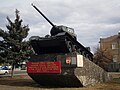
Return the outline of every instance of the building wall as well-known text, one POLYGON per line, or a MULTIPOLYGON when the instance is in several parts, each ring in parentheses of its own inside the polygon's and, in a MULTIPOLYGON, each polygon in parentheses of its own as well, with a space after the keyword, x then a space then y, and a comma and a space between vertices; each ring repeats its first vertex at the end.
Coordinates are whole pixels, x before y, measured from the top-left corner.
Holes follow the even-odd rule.
MULTIPOLYGON (((105 50, 105 49, 109 51, 108 52, 111 54, 112 58, 112 61, 110 62, 113 62, 108 65, 109 67, 110 68, 114 68, 114 71, 116 70, 117 71, 115 68, 119 68, 118 67, 120 64, 120 33, 119 33, 116 35, 105 38, 101 38, 100 41, 100 49, 105 50)), ((111 70, 112 70, 113 69, 111 69, 111 70)))
POLYGON ((113 39, 113 37, 106 38, 100 39, 100 47, 102 50, 106 50, 105 49, 109 51, 111 53, 113 60, 113 62, 120 63, 120 40, 118 36, 115 36, 117 37, 113 39), (114 61, 115 57, 117 59, 118 60, 114 61))

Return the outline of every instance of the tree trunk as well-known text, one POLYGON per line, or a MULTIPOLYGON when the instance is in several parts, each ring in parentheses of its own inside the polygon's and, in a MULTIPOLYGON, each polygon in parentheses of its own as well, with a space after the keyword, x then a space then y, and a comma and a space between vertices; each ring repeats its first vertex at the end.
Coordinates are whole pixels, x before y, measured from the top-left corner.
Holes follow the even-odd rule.
POLYGON ((12 79, 14 75, 14 69, 15 63, 13 61, 12 65, 11 76, 12 79))

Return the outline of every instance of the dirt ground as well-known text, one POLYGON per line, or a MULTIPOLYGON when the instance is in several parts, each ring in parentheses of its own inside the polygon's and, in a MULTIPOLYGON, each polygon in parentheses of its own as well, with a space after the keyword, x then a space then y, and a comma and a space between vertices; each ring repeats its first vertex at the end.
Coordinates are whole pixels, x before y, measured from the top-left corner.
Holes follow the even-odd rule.
POLYGON ((61 88, 57 87, 59 88, 47 87, 43 87, 34 82, 29 76, 25 75, 23 77, 23 75, 21 76, 15 76, 14 78, 8 77, 0 77, 0 90, 120 90, 120 78, 113 79, 112 81, 105 83, 100 84, 96 84, 95 86, 82 87, 78 88, 71 88, 73 87, 69 88, 61 88))

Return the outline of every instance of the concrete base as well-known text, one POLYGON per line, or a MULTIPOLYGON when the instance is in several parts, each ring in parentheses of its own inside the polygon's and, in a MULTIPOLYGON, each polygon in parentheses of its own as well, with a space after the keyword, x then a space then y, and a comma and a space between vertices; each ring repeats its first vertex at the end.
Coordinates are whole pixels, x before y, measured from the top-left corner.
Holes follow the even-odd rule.
POLYGON ((58 87, 82 87, 83 86, 81 82, 79 80, 75 75, 60 75, 48 74, 50 75, 46 74, 48 75, 44 74, 40 75, 42 74, 29 74, 30 77, 39 84, 43 86, 58 87))
POLYGON ((79 68, 67 67, 63 67, 62 69, 62 73, 60 74, 32 74, 28 73, 29 76, 35 81, 41 85, 45 86, 62 87, 80 87, 84 86, 93 85, 97 83, 106 82, 110 80, 111 79, 108 73, 98 66, 89 60, 85 58, 84 57, 83 63, 83 67, 79 68))

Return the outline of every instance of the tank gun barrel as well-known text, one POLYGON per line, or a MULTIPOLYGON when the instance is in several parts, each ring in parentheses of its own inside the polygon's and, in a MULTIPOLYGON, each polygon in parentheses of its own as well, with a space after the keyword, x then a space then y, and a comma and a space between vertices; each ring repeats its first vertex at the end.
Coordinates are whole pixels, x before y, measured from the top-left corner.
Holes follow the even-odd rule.
POLYGON ((55 26, 44 14, 32 3, 31 5, 44 17, 54 28, 55 26))

